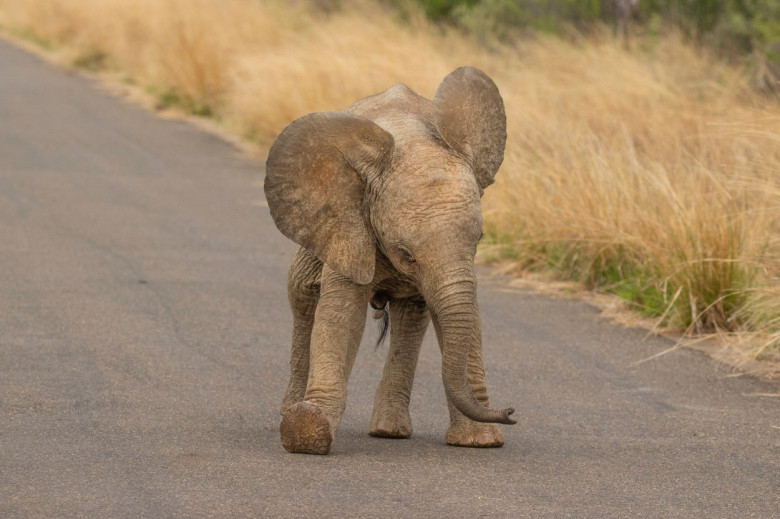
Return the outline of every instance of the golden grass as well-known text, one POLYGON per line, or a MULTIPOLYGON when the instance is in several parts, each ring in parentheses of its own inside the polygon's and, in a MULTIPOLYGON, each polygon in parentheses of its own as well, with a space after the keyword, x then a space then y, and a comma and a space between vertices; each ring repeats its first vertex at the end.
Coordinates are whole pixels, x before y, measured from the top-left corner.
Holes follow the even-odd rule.
MULTIPOLYGON (((511 254, 532 267, 549 264, 592 285, 631 297, 650 314, 662 315, 668 324, 693 332, 732 331, 762 328, 738 309, 772 305, 780 271, 780 108, 756 99, 736 70, 705 60, 670 36, 647 53, 630 54, 611 44, 577 46, 549 40, 525 53, 516 76, 510 80, 512 105, 510 167, 504 171, 498 189, 488 195, 491 227, 499 243, 507 243, 511 254)), ((761 322, 770 323, 770 311, 761 322)))
POLYGON ((194 113, 212 115, 230 129, 266 146, 289 121, 311 111, 338 109, 400 81, 430 98, 440 80, 457 65, 471 64, 486 70, 498 84, 507 105, 509 136, 506 159, 495 186, 487 191, 484 203, 489 240, 488 255, 513 258, 522 269, 552 269, 634 301, 639 310, 663 320, 663 324, 689 333, 748 332, 754 356, 780 350, 780 107, 756 97, 739 70, 705 59, 672 34, 656 41, 642 40, 634 51, 626 51, 609 39, 572 43, 545 37, 489 52, 454 34, 446 35, 419 16, 404 24, 395 20, 393 12, 370 1, 357 2, 332 16, 317 12, 302 1, 218 0, 0 0, 0 26, 52 48, 67 63, 116 71, 157 96, 161 104, 174 104, 194 113))

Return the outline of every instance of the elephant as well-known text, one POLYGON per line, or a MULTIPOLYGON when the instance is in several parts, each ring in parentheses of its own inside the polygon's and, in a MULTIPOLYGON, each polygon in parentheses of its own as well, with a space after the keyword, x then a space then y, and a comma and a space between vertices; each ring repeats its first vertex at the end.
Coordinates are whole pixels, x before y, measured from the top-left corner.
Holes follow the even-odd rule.
POLYGON ((346 386, 366 322, 369 305, 390 315, 390 343, 382 378, 376 392, 369 434, 378 437, 408 438, 412 432, 409 403, 419 350, 429 322, 434 325, 442 355, 442 376, 450 417, 445 443, 462 446, 499 447, 505 442, 499 424, 514 424, 513 409, 490 409, 482 360, 481 319, 476 296, 475 254, 482 232, 481 196, 493 181, 505 154, 506 120, 503 100, 494 82, 477 67, 459 67, 444 78, 431 101, 401 83, 339 111, 310 113, 293 121, 277 136, 268 153, 264 191, 272 218, 281 233, 299 245, 288 274, 288 297, 293 316, 290 380, 282 403, 281 440, 287 452, 329 454, 346 404, 346 386))

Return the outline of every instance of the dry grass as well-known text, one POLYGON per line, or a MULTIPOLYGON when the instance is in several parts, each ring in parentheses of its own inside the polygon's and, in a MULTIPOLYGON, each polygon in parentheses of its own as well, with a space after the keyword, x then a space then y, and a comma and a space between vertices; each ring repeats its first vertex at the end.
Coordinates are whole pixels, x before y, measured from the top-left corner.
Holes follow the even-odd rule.
POLYGON ((756 100, 739 72, 705 60, 671 36, 644 53, 630 54, 611 44, 578 47, 550 40, 526 50, 516 76, 509 78, 513 145, 498 188, 487 196, 491 227, 498 251, 520 260, 528 269, 551 266, 596 288, 612 291, 629 298, 645 313, 662 318, 666 325, 693 333, 762 329, 767 335, 763 354, 777 348, 778 277, 780 265, 780 107, 756 100))
POLYGON ((401 81, 430 97, 443 76, 459 64, 473 64, 486 70, 496 81, 506 101, 509 124, 507 156, 496 186, 487 191, 484 205, 491 244, 484 249, 488 256, 513 258, 524 269, 554 269, 566 277, 582 280, 593 288, 618 293, 667 326, 692 333, 733 332, 748 337, 753 355, 770 355, 780 350, 780 106, 756 98, 739 71, 705 59, 672 35, 629 53, 609 40, 569 43, 553 39, 520 42, 517 47, 488 52, 455 35, 446 35, 427 25, 422 15, 403 25, 388 11, 371 2, 360 2, 334 15, 319 14, 304 1, 216 0, 0 0, 0 25, 56 51, 63 61, 82 67, 115 70, 158 97, 159 104, 172 104, 194 113, 213 116, 228 128, 265 145, 291 120, 310 111, 337 109, 401 81))
POLYGON ((410 25, 401 26, 394 22, 393 14, 370 2, 352 2, 353 7, 333 17, 309 8, 304 1, 269 0, 0 0, 0 24, 59 53, 61 60, 72 65, 116 69, 158 97, 161 104, 176 104, 196 114, 214 115, 247 136, 267 144, 291 119, 316 110, 340 109, 358 99, 402 81, 431 96, 440 80, 460 59, 454 55, 470 56, 467 43, 456 38, 443 38, 430 32, 422 15, 410 25))

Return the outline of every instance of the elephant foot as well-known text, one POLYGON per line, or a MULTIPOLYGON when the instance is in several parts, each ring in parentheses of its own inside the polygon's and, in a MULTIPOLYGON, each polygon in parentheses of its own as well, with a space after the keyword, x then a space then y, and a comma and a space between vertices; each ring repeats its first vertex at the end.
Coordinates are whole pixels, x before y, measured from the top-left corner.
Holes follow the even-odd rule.
POLYGON ((400 411, 377 411, 375 408, 370 424, 369 435, 375 437, 404 439, 410 437, 412 433, 411 419, 409 415, 408 411, 398 412, 400 411))
POLYGON ((303 398, 288 398, 286 396, 280 408, 280 414, 283 416, 294 406, 303 401, 303 398))
POLYGON ((283 416, 290 408, 304 400, 306 387, 306 378, 304 377, 302 381, 299 381, 295 373, 292 373, 280 410, 280 411, 283 416))
POLYGON ((280 427, 281 443, 287 451, 293 453, 318 454, 324 455, 330 453, 333 437, 328 420, 320 408, 309 402, 303 401, 289 407, 283 415, 280 427))
POLYGON ((467 447, 490 448, 495 448, 503 446, 504 442, 503 434, 499 426, 495 424, 474 422, 469 420, 455 423, 450 426, 446 434, 445 440, 448 445, 467 447))

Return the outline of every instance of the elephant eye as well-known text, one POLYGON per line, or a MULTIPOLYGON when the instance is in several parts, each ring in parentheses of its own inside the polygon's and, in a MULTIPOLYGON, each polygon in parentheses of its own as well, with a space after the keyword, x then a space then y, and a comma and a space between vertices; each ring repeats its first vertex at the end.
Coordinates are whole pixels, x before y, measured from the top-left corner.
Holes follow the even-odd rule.
POLYGON ((398 247, 399 251, 403 260, 408 263, 412 264, 416 263, 416 261, 409 251, 405 248, 401 246, 398 247))

